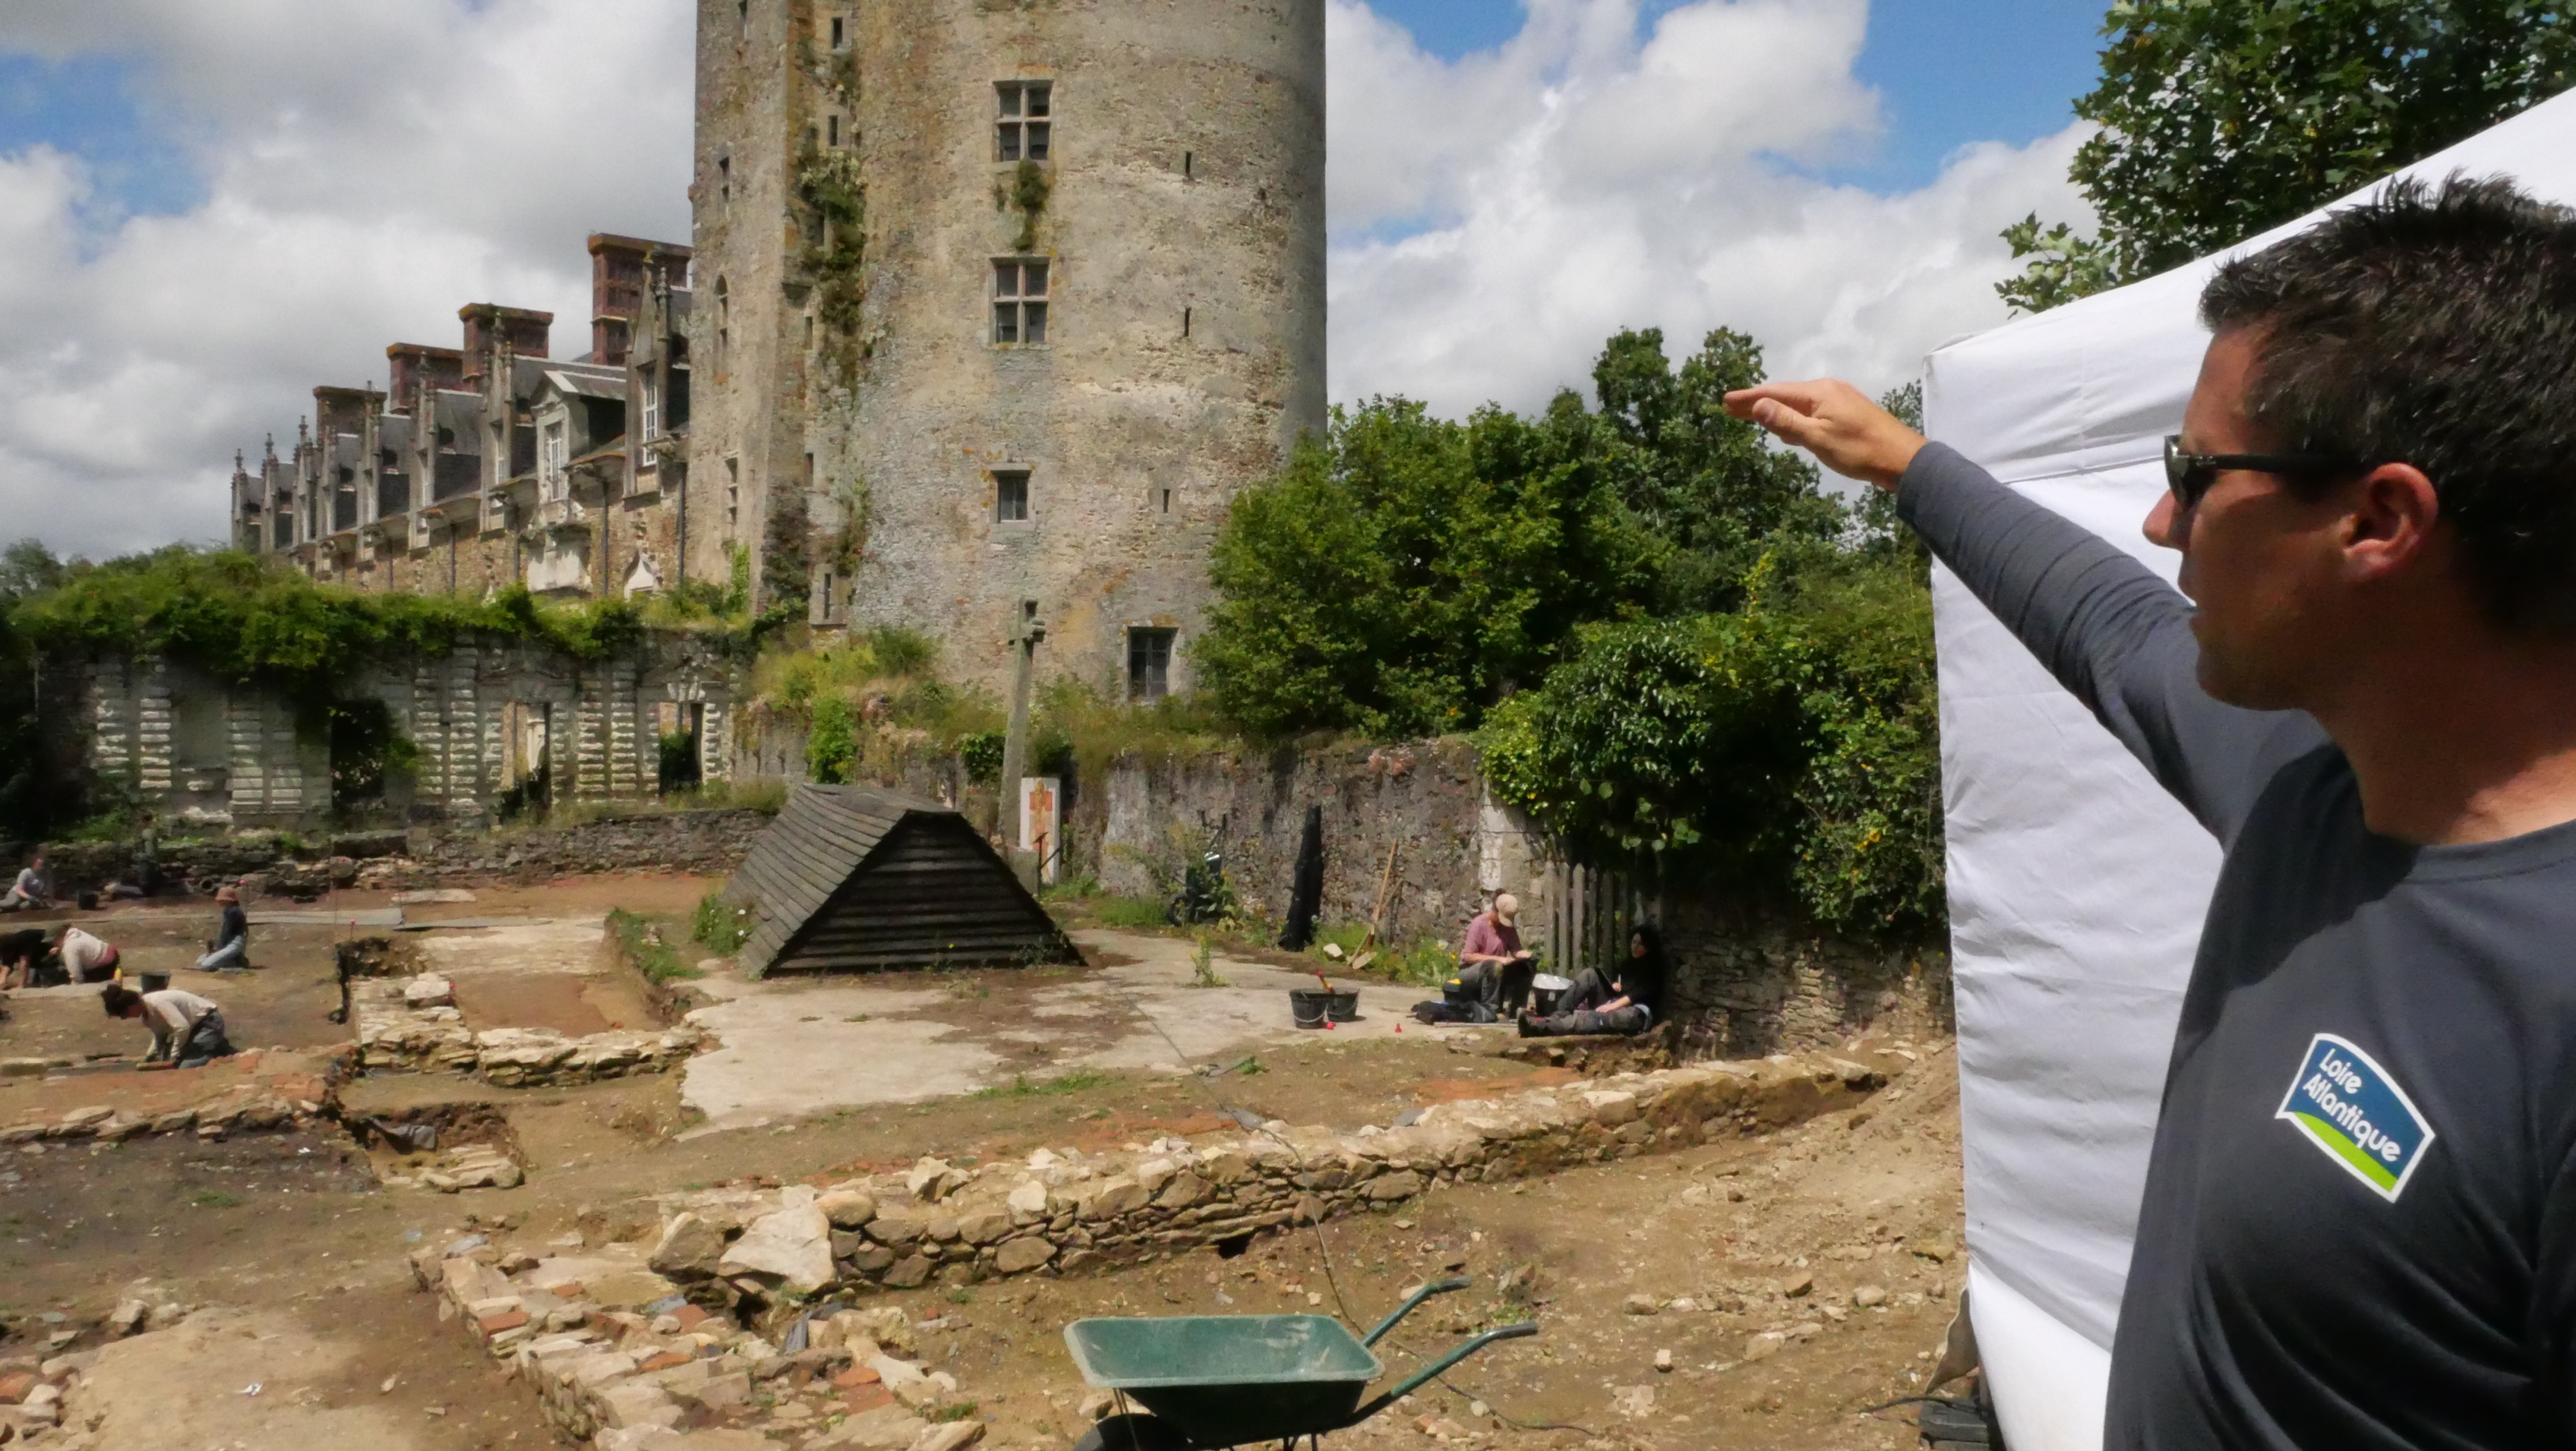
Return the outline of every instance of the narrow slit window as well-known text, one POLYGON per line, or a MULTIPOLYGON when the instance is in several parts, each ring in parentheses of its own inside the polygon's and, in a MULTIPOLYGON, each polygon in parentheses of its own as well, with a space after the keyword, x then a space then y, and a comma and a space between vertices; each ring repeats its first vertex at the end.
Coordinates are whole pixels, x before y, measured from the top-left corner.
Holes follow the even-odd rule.
POLYGON ((999 523, 1026 522, 1030 519, 1029 471, 1021 470, 994 470, 991 475, 994 486, 994 518, 999 523))
POLYGON ((841 119, 838 114, 827 115, 827 141, 829 146, 836 147, 840 146, 841 128, 841 119))
POLYGON ((1002 82, 997 84, 996 160, 1005 162, 1049 160, 1051 136, 1051 82, 1002 82))
POLYGON ((1044 344, 1047 340, 1048 262, 1037 259, 1009 258, 994 261, 993 322, 992 342, 1005 345, 1044 344))
POLYGON ((1162 699, 1169 694, 1171 658, 1176 631, 1169 628, 1137 628, 1128 629, 1128 693, 1131 701, 1146 702, 1162 699))
POLYGON ((846 43, 845 18, 835 17, 830 22, 830 47, 836 51, 843 49, 846 43))

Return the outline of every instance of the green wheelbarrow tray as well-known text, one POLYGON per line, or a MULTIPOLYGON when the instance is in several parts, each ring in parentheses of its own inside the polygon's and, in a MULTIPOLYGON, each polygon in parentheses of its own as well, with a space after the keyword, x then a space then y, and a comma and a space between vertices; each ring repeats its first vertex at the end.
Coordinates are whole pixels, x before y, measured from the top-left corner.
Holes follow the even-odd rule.
POLYGON ((1369 1347, 1430 1296, 1468 1287, 1469 1279, 1444 1280, 1418 1291, 1363 1339, 1329 1315, 1292 1315, 1085 1319, 1066 1326, 1067 1344, 1088 1385, 1124 1393, 1199 1448, 1220 1448, 1315 1435, 1343 1429, 1369 1418, 1439 1374, 1495 1341, 1537 1334, 1534 1322, 1501 1326, 1472 1337, 1365 1405, 1360 1397, 1385 1368, 1369 1347))

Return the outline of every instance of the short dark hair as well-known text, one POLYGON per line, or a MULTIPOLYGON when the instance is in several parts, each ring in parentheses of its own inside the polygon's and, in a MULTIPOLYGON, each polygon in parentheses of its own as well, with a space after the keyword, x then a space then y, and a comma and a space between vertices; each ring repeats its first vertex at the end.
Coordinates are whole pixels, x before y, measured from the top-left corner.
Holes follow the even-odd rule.
POLYGON ((112 1018, 122 1018, 132 1006, 141 1003, 141 997, 117 982, 109 982, 101 992, 102 1007, 106 1015, 112 1018))
POLYGON ((2504 179, 2453 175, 2436 187, 2408 178, 2282 242, 2223 264, 2201 294, 2201 316, 2213 330, 2251 329, 2259 354, 2246 407, 2265 448, 2413 465, 2429 476, 2459 542, 2467 575, 2492 621, 2517 634, 2576 634, 2576 211, 2539 201, 2504 179))

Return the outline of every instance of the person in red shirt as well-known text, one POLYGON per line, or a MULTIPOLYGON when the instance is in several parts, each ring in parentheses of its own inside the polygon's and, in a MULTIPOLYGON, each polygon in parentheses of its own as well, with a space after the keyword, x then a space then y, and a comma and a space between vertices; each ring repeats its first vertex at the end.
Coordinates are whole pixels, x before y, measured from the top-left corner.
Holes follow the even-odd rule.
POLYGON ((1534 955, 1523 947, 1516 926, 1519 903, 1511 893, 1497 893, 1489 910, 1470 921, 1460 952, 1462 986, 1498 1016, 1515 1011, 1526 998, 1535 969, 1534 955))

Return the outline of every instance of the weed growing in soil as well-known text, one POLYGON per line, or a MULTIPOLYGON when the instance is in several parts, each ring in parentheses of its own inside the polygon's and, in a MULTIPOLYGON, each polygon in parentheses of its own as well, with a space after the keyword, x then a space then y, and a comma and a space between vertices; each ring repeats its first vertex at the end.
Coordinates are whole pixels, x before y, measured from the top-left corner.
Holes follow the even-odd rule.
POLYGON ((1159 927, 1165 925, 1165 906, 1160 902, 1147 898, 1105 895, 1091 902, 1092 913, 1103 926, 1134 929, 1159 927))
MULTIPOLYGON (((928 1413, 928 1420, 941 1423, 964 1421, 976 1415, 980 1404, 972 1400, 934 1409, 928 1413)), ((957 1303, 965 1303, 962 1288, 956 1295, 957 1303)))
POLYGON ((662 926, 621 908, 611 909, 608 921, 628 958, 648 980, 656 984, 705 976, 700 971, 684 962, 674 947, 665 940, 662 926))
POLYGON ((1075 1093, 1106 1085, 1110 1081, 1108 1075, 1096 1070, 1082 1069, 1048 1080, 1032 1082, 1024 1075, 1015 1075, 1010 1085, 993 1085, 978 1090, 971 1096, 986 1100, 1075 1093))
POLYGON ((723 902, 721 891, 710 891, 697 903, 693 923, 693 939, 722 955, 731 955, 738 951, 753 929, 754 910, 751 904, 734 905, 723 902))
POLYGON ((1209 936, 1203 932, 1197 936, 1192 958, 1193 976, 1191 986, 1204 988, 1225 987, 1228 983, 1214 972, 1212 964, 1212 948, 1209 936))

